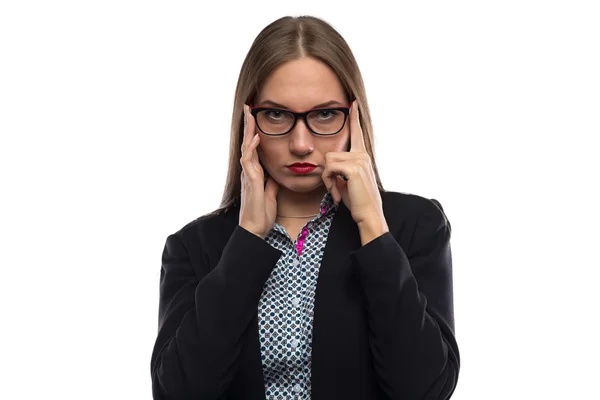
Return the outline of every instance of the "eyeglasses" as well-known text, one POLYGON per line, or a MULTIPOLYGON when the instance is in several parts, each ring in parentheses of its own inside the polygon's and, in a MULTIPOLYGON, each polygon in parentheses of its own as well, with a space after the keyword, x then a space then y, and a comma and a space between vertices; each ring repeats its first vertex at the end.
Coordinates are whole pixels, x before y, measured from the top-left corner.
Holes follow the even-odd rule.
POLYGON ((352 103, 345 107, 321 108, 310 110, 302 113, 276 108, 253 108, 250 104, 251 113, 255 119, 258 129, 266 135, 275 136, 280 136, 289 133, 295 126, 298 118, 302 118, 310 131, 317 135, 325 136, 334 135, 340 132, 344 126, 352 103))

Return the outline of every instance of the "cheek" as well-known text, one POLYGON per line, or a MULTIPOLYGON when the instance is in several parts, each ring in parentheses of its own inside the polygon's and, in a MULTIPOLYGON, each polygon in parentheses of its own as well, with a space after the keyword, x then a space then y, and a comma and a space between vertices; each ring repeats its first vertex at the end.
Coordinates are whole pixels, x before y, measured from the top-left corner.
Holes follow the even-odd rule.
POLYGON ((330 152, 348 152, 350 149, 350 142, 346 143, 346 141, 342 141, 340 142, 336 142, 335 144, 331 144, 328 146, 324 146, 319 149, 320 153, 324 155, 330 152))
POLYGON ((281 160, 278 160, 278 155, 282 152, 270 143, 266 142, 265 144, 261 142, 257 148, 257 153, 259 158, 259 162, 263 169, 266 178, 271 175, 269 169, 279 164, 280 164, 281 160))
MULTIPOLYGON (((266 164, 270 165, 278 162, 278 155, 281 154, 281 150, 276 147, 273 143, 269 143, 268 140, 264 142, 261 142, 257 148, 257 153, 259 157, 261 164, 266 164)), ((263 140, 263 137, 260 138, 263 140)))
POLYGON ((323 154, 325 154, 328 152, 342 152, 349 151, 351 143, 349 137, 345 138, 339 138, 338 140, 328 143, 322 145, 324 146, 320 149, 323 154))

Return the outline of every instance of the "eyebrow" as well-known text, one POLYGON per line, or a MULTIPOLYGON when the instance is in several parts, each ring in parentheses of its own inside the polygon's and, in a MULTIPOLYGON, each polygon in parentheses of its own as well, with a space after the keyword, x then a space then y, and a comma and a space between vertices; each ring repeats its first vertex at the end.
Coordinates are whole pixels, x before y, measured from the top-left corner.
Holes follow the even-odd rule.
MULTIPOLYGON (((347 106, 335 100, 331 100, 326 102, 322 103, 316 105, 311 108, 312 109, 327 107, 332 105, 347 106)), ((270 105, 274 107, 285 109, 289 109, 287 106, 277 103, 271 100, 265 100, 261 102, 260 101, 261 107, 267 106, 265 105, 270 105)))

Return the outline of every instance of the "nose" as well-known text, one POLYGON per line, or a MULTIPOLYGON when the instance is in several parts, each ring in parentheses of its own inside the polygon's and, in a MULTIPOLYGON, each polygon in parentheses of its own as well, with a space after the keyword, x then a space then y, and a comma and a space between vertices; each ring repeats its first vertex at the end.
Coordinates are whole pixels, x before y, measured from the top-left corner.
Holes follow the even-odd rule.
POLYGON ((314 149, 314 144, 313 142, 314 138, 312 132, 308 128, 303 120, 299 118, 296 122, 296 124, 291 132, 289 132, 288 136, 290 140, 290 150, 295 153, 300 154, 311 153, 314 149))

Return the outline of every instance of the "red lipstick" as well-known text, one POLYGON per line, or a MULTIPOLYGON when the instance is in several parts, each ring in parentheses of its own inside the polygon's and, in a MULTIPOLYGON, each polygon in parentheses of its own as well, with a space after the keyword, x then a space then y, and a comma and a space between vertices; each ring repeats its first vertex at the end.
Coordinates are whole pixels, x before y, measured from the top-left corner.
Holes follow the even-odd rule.
POLYGON ((317 166, 313 164, 309 163, 295 163, 293 164, 288 166, 288 168, 297 174, 307 174, 313 171, 317 166))

